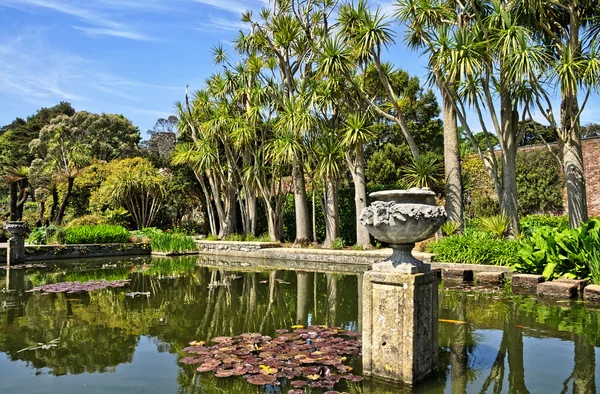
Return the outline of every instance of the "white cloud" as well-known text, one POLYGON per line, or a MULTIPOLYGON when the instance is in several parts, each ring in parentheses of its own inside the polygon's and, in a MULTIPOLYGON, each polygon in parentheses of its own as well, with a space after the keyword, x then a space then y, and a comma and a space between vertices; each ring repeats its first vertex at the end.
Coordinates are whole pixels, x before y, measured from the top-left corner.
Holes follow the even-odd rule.
POLYGON ((249 2, 245 1, 225 0, 193 0, 194 2, 206 5, 212 7, 231 12, 240 14, 248 9, 249 9, 248 4, 249 2))
POLYGON ((146 83, 117 76, 103 71, 100 64, 54 47, 44 37, 48 29, 25 28, 20 36, 5 38, 0 33, 0 94, 23 102, 50 105, 60 100, 89 102, 93 99, 110 102, 117 98, 136 103, 143 102, 149 91, 157 95, 159 91, 184 89, 180 87, 146 83))
POLYGON ((226 18, 211 17, 208 22, 202 23, 200 27, 196 28, 197 30, 210 33, 215 32, 228 31, 237 32, 240 30, 248 30, 248 25, 240 21, 234 20, 224 19, 226 18))
MULTIPOLYGON (((149 40, 150 37, 126 23, 118 21, 119 11, 123 8, 113 9, 119 4, 115 1, 109 1, 105 0, 82 2, 73 2, 69 0, 0 0, 0 6, 6 6, 29 12, 34 12, 41 8, 71 16, 88 25, 83 27, 77 26, 72 26, 76 29, 91 35, 104 35, 135 40, 149 40)), ((133 2, 126 1, 120 6, 132 7, 133 2)), ((161 1, 150 1, 150 4, 160 5, 161 1)), ((146 3, 141 1, 140 4, 146 3)))

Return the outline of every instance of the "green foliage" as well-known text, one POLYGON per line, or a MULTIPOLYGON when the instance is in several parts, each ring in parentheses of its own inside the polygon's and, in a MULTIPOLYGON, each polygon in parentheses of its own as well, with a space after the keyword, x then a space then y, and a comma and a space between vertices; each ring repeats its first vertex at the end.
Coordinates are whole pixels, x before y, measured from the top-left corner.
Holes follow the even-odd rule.
POLYGON ((172 234, 160 232, 149 232, 148 234, 152 250, 159 252, 181 252, 197 250, 197 246, 193 238, 189 236, 178 234, 172 234))
POLYGON ((440 227, 440 229, 445 236, 449 236, 453 235, 458 231, 459 227, 457 222, 449 220, 445 221, 440 227))
POLYGON ((29 166, 34 158, 29 149, 30 142, 38 137, 41 129, 49 123, 54 118, 60 115, 72 116, 75 112, 71 105, 66 102, 62 102, 54 107, 46 108, 42 108, 34 115, 28 117, 26 121, 22 119, 18 118, 10 124, 0 128, 0 168, 5 169, 9 167, 29 166))
POLYGON ((94 214, 90 214, 76 218, 67 223, 65 227, 67 228, 83 226, 93 226, 97 225, 106 224, 106 222, 104 218, 98 215, 94 214))
POLYGON ((541 213, 563 213, 563 196, 562 192, 564 184, 564 180, 559 165, 551 152, 544 148, 539 148, 526 151, 519 152, 516 159, 517 173, 517 195, 519 206, 519 213, 522 215, 541 213))
POLYGON ((256 236, 255 236, 251 234, 230 234, 224 237, 225 242, 226 241, 251 242, 271 242, 270 238, 268 233, 267 233, 256 236))
POLYGON ((518 255, 520 260, 512 266, 513 270, 520 273, 541 274, 548 280, 558 278, 584 279, 591 276, 595 283, 600 283, 600 220, 592 219, 579 228, 561 230, 549 227, 540 227, 534 230, 531 237, 522 242, 518 255))
MULTIPOLYGON (((562 191, 564 184, 564 180, 557 162, 552 153, 543 147, 518 151, 516 159, 517 183, 517 195, 520 215, 547 213, 555 214, 563 212, 563 200, 562 191)), ((482 217, 497 215, 500 211, 495 190, 482 162, 478 156, 472 155, 463 160, 462 167, 463 182, 465 190, 465 196, 466 212, 469 217, 482 217)))
POLYGON ((207 234, 206 240, 209 241, 218 241, 219 239, 218 235, 213 234, 209 234, 208 236, 207 234))
POLYGON ((507 266, 518 262, 517 253, 519 246, 519 241, 507 240, 490 237, 487 232, 473 230, 469 230, 463 235, 454 235, 449 237, 445 237, 427 245, 427 250, 432 253, 435 253, 435 260, 441 262, 471 264, 502 265, 507 266))
POLYGON ((119 207, 115 209, 108 209, 102 213, 102 217, 107 224, 125 226, 130 223, 131 216, 127 210, 122 207, 119 207))
POLYGON ((402 180, 408 187, 414 187, 436 189, 442 182, 444 175, 444 171, 443 164, 438 156, 431 154, 421 154, 416 160, 412 160, 409 165, 404 168, 402 180))
POLYGON ((488 217, 481 218, 480 225, 482 229, 490 232, 498 238, 503 238, 507 231, 509 227, 510 222, 508 217, 500 214, 488 217))
POLYGON ((339 237, 335 239, 334 239, 331 245, 331 249, 338 250, 340 250, 344 248, 345 244, 345 242, 343 238, 339 237))
POLYGON ((105 225, 90 225, 88 226, 83 226, 64 228, 58 231, 57 235, 57 239, 60 243, 69 244, 92 244, 115 243, 125 243, 129 242, 129 233, 123 226, 105 225))
POLYGON ((34 229, 30 234, 27 243, 34 245, 47 245, 58 229, 57 227, 51 226, 45 227, 38 227, 34 229))
POLYGON ((534 230, 540 227, 549 227, 557 229, 558 231, 562 231, 569 228, 569 220, 568 216, 556 216, 536 214, 532 214, 521 218, 520 222, 521 232, 528 236, 530 236, 534 230))
POLYGON ((165 195, 165 187, 170 177, 156 168, 146 158, 134 157, 136 158, 113 161, 107 165, 108 176, 99 189, 93 192, 90 199, 90 205, 95 212, 102 212, 109 208, 117 208, 124 206, 131 215, 138 228, 150 227, 162 205, 165 195))
POLYGON ((406 145, 397 146, 390 143, 386 143, 372 154, 368 159, 365 174, 368 181, 367 184, 370 189, 377 188, 377 185, 383 185, 398 186, 402 177, 402 168, 410 164, 412 159, 409 147, 406 145))

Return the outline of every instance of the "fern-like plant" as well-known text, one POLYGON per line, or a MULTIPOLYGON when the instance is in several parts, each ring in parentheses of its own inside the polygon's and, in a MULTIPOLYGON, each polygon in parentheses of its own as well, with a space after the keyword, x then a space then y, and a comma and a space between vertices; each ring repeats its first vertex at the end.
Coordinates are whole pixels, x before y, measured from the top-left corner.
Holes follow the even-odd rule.
POLYGON ((503 238, 507 231, 509 227, 510 222, 508 217, 504 215, 500 214, 484 218, 481 219, 480 225, 482 229, 488 231, 492 233, 499 238, 503 238))

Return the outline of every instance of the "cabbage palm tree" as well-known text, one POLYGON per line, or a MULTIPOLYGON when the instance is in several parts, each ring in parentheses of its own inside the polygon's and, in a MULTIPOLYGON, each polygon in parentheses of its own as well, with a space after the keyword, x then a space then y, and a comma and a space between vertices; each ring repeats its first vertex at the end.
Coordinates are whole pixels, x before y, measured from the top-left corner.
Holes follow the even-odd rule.
POLYGON ((9 183, 10 195, 9 220, 14 221, 18 221, 22 219, 23 209, 24 204, 29 196, 29 181, 28 183, 29 168, 24 166, 19 167, 11 167, 7 168, 2 176, 2 179, 9 183))
MULTIPOLYGON (((448 50, 447 41, 443 40, 444 34, 441 30, 446 29, 448 23, 458 24, 460 20, 452 3, 444 0, 399 0, 396 5, 397 9, 396 18, 407 27, 408 31, 405 37, 405 42, 413 49, 425 50, 433 58, 435 53, 443 58, 448 50)), ((434 81, 441 93, 443 110, 444 138, 445 185, 446 209, 448 220, 458 224, 459 229, 463 228, 464 219, 463 188, 461 180, 461 161, 456 109, 453 104, 454 99, 448 92, 457 82, 454 76, 445 74, 439 68, 431 67, 431 80, 434 81)))

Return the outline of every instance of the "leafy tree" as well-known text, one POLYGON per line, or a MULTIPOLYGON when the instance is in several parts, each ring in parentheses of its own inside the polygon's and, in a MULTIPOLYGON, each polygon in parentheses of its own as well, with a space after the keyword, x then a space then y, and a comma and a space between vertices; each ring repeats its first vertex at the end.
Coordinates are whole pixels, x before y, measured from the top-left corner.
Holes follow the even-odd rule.
POLYGON ((71 116, 63 115, 54 118, 39 132, 39 137, 31 141, 30 148, 37 158, 31 165, 39 173, 46 172, 44 186, 49 189, 57 188, 58 183, 65 182, 66 186, 61 202, 55 217, 50 218, 57 226, 62 223, 73 188, 75 179, 92 160, 99 160, 108 161, 116 158, 134 156, 138 151, 137 145, 140 139, 139 132, 123 115, 93 114, 83 111, 75 113, 71 116))
POLYGON ((108 208, 118 208, 123 205, 130 213, 138 229, 151 226, 158 212, 162 207, 165 195, 165 187, 168 182, 168 176, 154 167, 150 161, 139 157, 117 160, 108 163, 106 169, 109 174, 98 190, 93 192, 90 199, 90 205, 96 210, 102 211, 108 208))
POLYGON ((600 124, 591 123, 581 127, 581 131, 582 139, 586 139, 600 137, 600 124))

